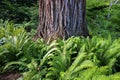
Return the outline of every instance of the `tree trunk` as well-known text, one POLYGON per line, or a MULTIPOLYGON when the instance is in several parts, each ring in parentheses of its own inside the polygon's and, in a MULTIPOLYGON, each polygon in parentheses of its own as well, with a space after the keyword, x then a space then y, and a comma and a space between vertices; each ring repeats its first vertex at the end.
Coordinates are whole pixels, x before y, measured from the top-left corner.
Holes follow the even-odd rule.
POLYGON ((85 20, 86 12, 85 10, 87 9, 85 8, 86 6, 86 0, 39 0, 39 26, 37 30, 36 38, 42 37, 45 41, 49 41, 47 40, 49 39, 53 40, 59 38, 66 39, 72 36, 88 36, 88 31, 86 25, 86 18, 85 20))

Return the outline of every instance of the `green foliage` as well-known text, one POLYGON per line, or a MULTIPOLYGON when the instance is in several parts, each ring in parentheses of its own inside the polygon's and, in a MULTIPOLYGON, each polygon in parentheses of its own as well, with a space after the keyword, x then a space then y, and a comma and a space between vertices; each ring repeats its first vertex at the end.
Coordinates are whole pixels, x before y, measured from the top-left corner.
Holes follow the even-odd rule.
MULTIPOLYGON (((22 4, 21 5, 20 1, 16 1, 16 5, 12 5, 10 1, 2 1, 2 4, 8 5, 6 7, 6 9, 14 12, 15 9, 16 13, 15 14, 22 13, 22 15, 18 15, 22 18, 24 18, 23 15, 24 14, 31 19, 27 21, 25 18, 23 24, 15 24, 15 26, 12 22, 0 20, 0 72, 4 72, 11 69, 16 69, 20 70, 23 75, 24 80, 120 80, 120 45, 120 41, 119 37, 120 29, 119 19, 120 15, 119 16, 120 11, 119 10, 120 6, 119 2, 115 3, 114 2, 116 1, 112 0, 111 1, 109 0, 87 0, 87 19, 90 35, 93 37, 86 37, 88 38, 80 37, 72 37, 66 40, 56 40, 50 43, 49 41, 46 43, 41 39, 34 41, 30 38, 34 35, 34 32, 27 32, 24 30, 26 29, 29 31, 30 27, 34 27, 35 24, 36 26, 36 18, 38 18, 37 13, 37 6, 27 7, 23 7, 28 5, 26 4, 28 3, 22 4), (111 6, 108 4, 112 3, 113 5, 111 6), (17 8, 14 6, 18 6, 17 8), (20 6, 23 5, 25 6, 20 6)), ((15 21, 17 19, 15 15, 12 15, 15 17, 15 21)), ((7 12, 4 13, 8 14, 7 12)))
POLYGON ((6 37, 7 38, 11 36, 18 36, 20 33, 25 32, 24 27, 20 26, 19 27, 15 26, 12 22, 6 21, 5 22, 2 20, 0 20, 0 38, 6 37))
MULTIPOLYGON (((120 73, 115 72, 113 72, 118 70, 115 68, 118 56, 119 57, 120 57, 119 46, 118 46, 120 43, 119 39, 115 40, 112 40, 109 36, 107 39, 94 36, 91 40, 90 38, 86 38, 72 37, 67 40, 66 41, 62 40, 53 41, 53 42, 49 44, 46 44, 42 41, 44 40, 38 40, 34 43, 33 41, 34 48, 32 45, 31 49, 36 51, 33 51, 36 56, 31 56, 32 54, 28 53, 31 58, 30 62, 22 61, 20 60, 15 62, 11 62, 7 64, 5 68, 10 66, 14 64, 21 65, 27 64, 26 65, 26 66, 28 69, 28 71, 23 73, 24 79, 25 80, 37 80, 41 79, 46 80, 46 79, 51 80, 78 80, 85 80, 94 79, 92 80, 98 79, 98 80, 103 78, 105 80, 110 80, 118 79, 120 78, 119 75, 120 73)), ((30 49, 26 51, 26 55, 28 51, 29 52, 30 49)))
POLYGON ((92 1, 88 0, 86 1, 87 3, 87 7, 86 5, 87 9, 91 9, 90 10, 98 8, 99 10, 99 6, 101 8, 102 7, 109 6, 109 4, 110 0, 100 0, 102 1, 96 0, 90 0, 92 1), (96 6, 96 4, 97 4, 97 5, 96 6))
MULTIPOLYGON (((112 41, 114 42, 112 44, 111 40, 112 42, 111 38, 105 39, 106 38, 93 37, 92 39, 86 38, 88 39, 81 38, 83 39, 76 38, 72 38, 68 39, 71 41, 71 39, 73 44, 72 46, 70 41, 68 46, 72 48, 69 48, 74 50, 74 45, 76 45, 76 50, 79 46, 81 46, 78 50, 78 54, 75 59, 72 55, 72 57, 69 56, 75 53, 73 52, 68 49, 69 50, 66 50, 67 54, 69 54, 68 56, 65 56, 63 51, 62 53, 61 51, 62 56, 58 55, 58 56, 56 55, 52 57, 52 61, 49 62, 49 63, 51 67, 47 69, 50 71, 48 72, 46 77, 50 78, 51 79, 69 80, 77 79, 77 78, 81 80, 88 80, 93 77, 99 75, 103 75, 107 77, 107 75, 109 75, 115 71, 112 70, 116 68, 113 67, 116 65, 117 60, 116 60, 120 55, 119 50, 117 45, 120 45, 119 44, 119 40, 112 41), (100 71, 97 72, 100 74, 97 74, 96 67, 100 68, 100 71), (77 40, 78 43, 76 43, 81 45, 77 46, 74 41, 77 40), (110 47, 114 45, 117 44, 114 48, 112 47, 110 47), (67 59, 71 62, 66 62, 67 59), (105 68, 103 67, 102 69, 102 66, 105 66, 105 68), (70 55, 68 51, 70 51, 70 53, 70 55), (66 63, 68 65, 66 67, 66 63), (65 57, 66 58, 66 59, 64 60, 65 57), (69 65, 68 64, 71 63, 70 65, 69 65), (82 72, 86 71, 85 72, 85 73, 82 72), (91 74, 93 73, 94 75, 91 74), (89 75, 88 73, 89 71, 89 75), (85 41, 82 41, 83 40, 85 41), (111 50, 112 49, 112 52, 111 50), (111 52, 108 52, 109 51, 111 52), (67 68, 64 68, 65 67, 67 68), (93 71, 94 70, 96 71, 93 71), (83 75, 85 76, 82 76, 83 75)), ((59 50, 64 50, 64 48, 63 48, 59 50)), ((67 45, 68 44, 64 45, 67 46, 67 45)), ((107 79, 110 80, 110 79, 111 78, 107 79)))
POLYGON ((1 20, 1 39, 0 54, 1 72, 5 72, 7 70, 12 69, 16 69, 16 68, 20 70, 22 69, 23 75, 24 80, 40 80, 38 79, 47 80, 90 80, 88 79, 97 80, 97 79, 110 80, 119 79, 120 74, 118 70, 119 66, 120 51, 120 39, 112 39, 110 35, 106 38, 99 37, 97 36, 93 36, 92 38, 86 37, 88 38, 80 37, 72 37, 67 40, 56 40, 50 43, 49 42, 45 43, 44 43, 43 39, 39 39, 35 41, 35 42, 31 40, 31 38, 29 34, 32 34, 26 32, 23 27, 15 27, 12 23, 7 21, 3 23, 1 20))
POLYGON ((95 35, 103 37, 107 37, 108 34, 111 34, 113 39, 116 38, 118 38, 120 35, 119 36, 120 32, 119 34, 120 30, 119 32, 120 25, 119 24, 120 20, 119 22, 120 18, 119 20, 120 15, 119 14, 120 12, 119 7, 120 9, 120 5, 119 1, 115 0, 90 0, 92 1, 88 0, 87 1, 87 19, 89 31, 91 36, 97 36, 95 35), (117 2, 117 3, 114 2, 118 1, 117 2))
POLYGON ((26 47, 29 48, 28 45, 28 44, 32 43, 30 41, 31 37, 29 35, 24 29, 23 27, 15 27, 11 22, 5 21, 7 22, 0 23, 0 27, 1 25, 0 30, 1 28, 0 33, 1 33, 0 38, 1 42, 0 47, 0 60, 1 66, 3 66, 8 62, 15 61, 21 59, 22 56, 26 54, 25 52, 24 54, 24 50, 26 47))
POLYGON ((35 29, 36 29, 38 22, 38 7, 37 0, 23 0, 25 1, 21 0, 1 0, 0 3, 0 19, 3 19, 4 21, 8 20, 12 21, 17 24, 25 24, 27 32, 28 30, 29 32, 32 28, 35 29))

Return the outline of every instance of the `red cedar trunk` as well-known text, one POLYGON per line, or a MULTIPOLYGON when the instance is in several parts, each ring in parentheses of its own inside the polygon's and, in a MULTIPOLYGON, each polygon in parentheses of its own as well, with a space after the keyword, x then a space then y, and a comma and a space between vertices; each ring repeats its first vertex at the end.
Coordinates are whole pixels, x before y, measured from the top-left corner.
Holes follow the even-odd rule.
POLYGON ((37 30, 36 38, 42 37, 40 38, 43 38, 46 42, 49 39, 53 40, 59 38, 66 39, 72 36, 88 36, 88 31, 86 27, 86 20, 85 18, 86 14, 85 10, 86 4, 86 0, 39 0, 39 26, 37 30))

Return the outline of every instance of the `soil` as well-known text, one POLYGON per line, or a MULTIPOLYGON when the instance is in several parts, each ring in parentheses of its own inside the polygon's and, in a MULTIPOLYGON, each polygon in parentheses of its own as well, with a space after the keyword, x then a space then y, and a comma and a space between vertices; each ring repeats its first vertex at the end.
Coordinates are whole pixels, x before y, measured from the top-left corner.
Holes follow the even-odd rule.
POLYGON ((9 71, 11 72, 6 72, 2 74, 0 74, 0 80, 15 80, 22 76, 20 73, 21 72, 15 71, 9 71))

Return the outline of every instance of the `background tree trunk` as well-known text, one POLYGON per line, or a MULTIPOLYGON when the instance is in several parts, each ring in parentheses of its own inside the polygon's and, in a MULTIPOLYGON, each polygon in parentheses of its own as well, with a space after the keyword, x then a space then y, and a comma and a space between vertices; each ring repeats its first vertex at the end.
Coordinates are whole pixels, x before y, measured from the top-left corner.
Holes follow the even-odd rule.
POLYGON ((86 36, 88 35, 88 31, 86 27, 86 18, 85 20, 86 13, 85 9, 86 5, 86 0, 39 0, 39 26, 37 30, 36 38, 40 37, 44 39, 46 42, 49 39, 53 40, 59 38, 64 38, 66 39, 72 36, 86 36))

